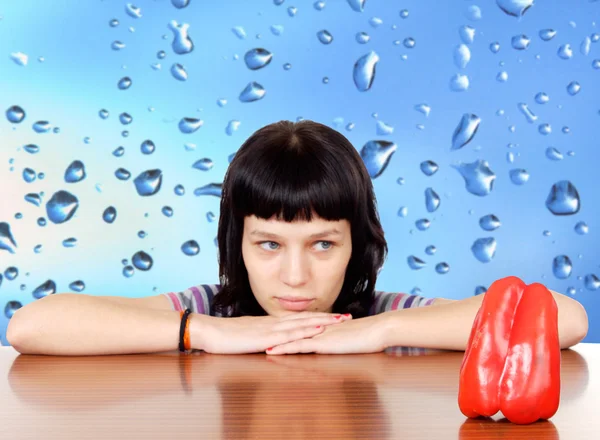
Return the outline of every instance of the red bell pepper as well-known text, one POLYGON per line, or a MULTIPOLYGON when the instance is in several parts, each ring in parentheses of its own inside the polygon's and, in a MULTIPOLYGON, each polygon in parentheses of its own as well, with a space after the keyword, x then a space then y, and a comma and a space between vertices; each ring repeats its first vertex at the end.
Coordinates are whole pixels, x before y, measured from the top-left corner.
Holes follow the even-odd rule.
POLYGON ((501 411, 507 419, 514 423, 525 424, 552 417, 558 409, 560 394, 560 346, 558 336, 558 308, 549 290, 543 284, 535 283, 528 286, 517 277, 510 276, 495 281, 488 290, 475 318, 460 369, 458 404, 461 411, 466 417, 475 418, 480 416, 489 417, 501 411))

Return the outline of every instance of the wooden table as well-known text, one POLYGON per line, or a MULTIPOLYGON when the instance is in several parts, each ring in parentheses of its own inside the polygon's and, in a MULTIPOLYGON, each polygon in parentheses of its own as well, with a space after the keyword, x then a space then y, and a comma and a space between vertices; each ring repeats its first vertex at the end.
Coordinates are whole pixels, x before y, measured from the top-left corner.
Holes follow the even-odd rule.
POLYGON ((550 421, 539 421, 530 425, 516 425, 509 422, 499 413, 491 419, 466 419, 457 406, 458 374, 464 352, 398 348, 375 354, 351 355, 212 355, 198 351, 188 356, 173 352, 157 354, 69 357, 21 355, 10 347, 0 347, 0 439, 22 439, 240 439, 479 439, 600 439, 600 418, 597 404, 600 394, 600 344, 579 344, 572 349, 562 351, 561 402, 558 412, 550 421))

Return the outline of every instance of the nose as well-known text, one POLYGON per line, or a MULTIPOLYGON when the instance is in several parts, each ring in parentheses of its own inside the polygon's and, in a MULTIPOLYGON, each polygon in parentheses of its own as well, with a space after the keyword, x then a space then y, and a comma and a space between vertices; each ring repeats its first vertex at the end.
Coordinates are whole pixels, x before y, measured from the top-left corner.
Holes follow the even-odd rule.
POLYGON ((280 272, 280 280, 284 283, 292 287, 297 287, 306 283, 310 274, 310 263, 307 257, 300 251, 292 250, 285 253, 282 257, 280 272))

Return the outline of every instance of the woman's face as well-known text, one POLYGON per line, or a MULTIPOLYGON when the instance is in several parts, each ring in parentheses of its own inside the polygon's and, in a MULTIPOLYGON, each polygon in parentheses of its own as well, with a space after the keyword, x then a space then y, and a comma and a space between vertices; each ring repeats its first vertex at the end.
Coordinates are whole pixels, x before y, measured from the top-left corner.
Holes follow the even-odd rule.
POLYGON ((331 312, 332 306, 341 290, 352 251, 351 229, 348 220, 332 221, 323 220, 314 214, 311 222, 299 221, 288 223, 274 218, 266 220, 251 216, 245 217, 242 244, 242 256, 248 272, 250 287, 259 304, 270 316, 282 316, 303 311, 331 312), (277 298, 285 297, 304 298, 311 301, 288 303, 277 298))

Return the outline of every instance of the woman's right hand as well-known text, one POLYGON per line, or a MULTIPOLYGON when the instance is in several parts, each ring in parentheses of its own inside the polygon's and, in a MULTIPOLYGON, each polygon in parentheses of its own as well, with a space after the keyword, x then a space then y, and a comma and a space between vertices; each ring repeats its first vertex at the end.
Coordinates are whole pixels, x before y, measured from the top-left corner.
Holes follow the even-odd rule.
POLYGON ((283 317, 263 316, 257 317, 253 316, 235 317, 216 317, 203 315, 199 335, 192 339, 193 348, 199 349, 208 353, 219 354, 237 354, 265 352, 267 348, 301 339, 310 338, 323 332, 326 326, 346 321, 352 319, 351 315, 344 315, 320 312, 298 312, 283 317))

